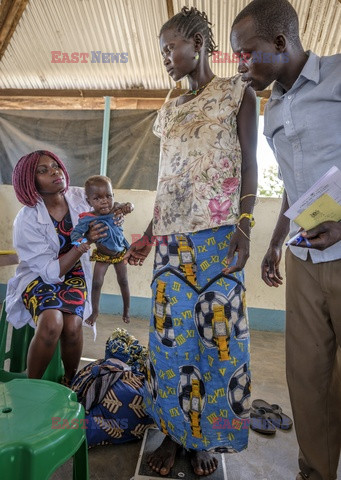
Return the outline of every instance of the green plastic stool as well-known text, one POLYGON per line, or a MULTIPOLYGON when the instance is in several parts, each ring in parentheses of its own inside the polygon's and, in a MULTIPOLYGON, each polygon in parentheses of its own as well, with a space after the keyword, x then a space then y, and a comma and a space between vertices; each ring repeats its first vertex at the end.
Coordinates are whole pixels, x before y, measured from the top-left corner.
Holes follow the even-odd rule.
POLYGON ((77 401, 76 393, 59 384, 41 380, 23 379, 15 379, 7 383, 0 384, 0 471, 2 480, 47 480, 55 470, 73 456, 73 480, 89 480, 87 443, 85 432, 84 409, 77 401), (56 428, 61 426, 65 428, 56 428))
MULTIPOLYGON (((2 306, 0 321, 0 382, 6 382, 16 378, 26 378, 25 372, 27 365, 27 354, 30 343, 34 333, 34 329, 28 324, 18 329, 13 328, 10 345, 7 351, 6 349, 8 330, 8 323, 6 319, 5 300, 2 306), (9 358, 9 371, 4 370, 4 363, 9 358)), ((60 342, 58 342, 56 350, 42 378, 49 381, 59 382, 64 374, 64 367, 61 359, 60 342)))

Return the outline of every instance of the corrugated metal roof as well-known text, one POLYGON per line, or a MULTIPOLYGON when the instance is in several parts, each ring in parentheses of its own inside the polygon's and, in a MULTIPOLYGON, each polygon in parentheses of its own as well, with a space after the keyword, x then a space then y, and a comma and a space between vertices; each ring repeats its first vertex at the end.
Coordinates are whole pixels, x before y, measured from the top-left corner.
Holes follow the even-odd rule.
POLYGON ((93 88, 106 89, 122 89, 139 87, 148 89, 167 88, 170 84, 160 58, 157 36, 160 27, 167 19, 166 3, 158 0, 31 0, 25 11, 1 63, 0 70, 1 75, 0 88, 18 88, 89 89, 93 88), (51 51, 89 53, 88 63, 51 63, 52 58, 51 51), (128 53, 128 63, 91 63, 92 52, 113 53, 128 53))
MULTIPOLYGON (((0 88, 31 89, 128 89, 133 88, 156 89, 166 89, 175 85, 164 70, 159 50, 158 37, 159 29, 168 18, 166 0, 30 0, 0 64, 0 88), (89 53, 88 63, 52 63, 51 51, 89 53), (128 53, 128 63, 91 63, 92 52, 113 53, 128 53)), ((305 48, 309 48, 320 55, 329 55, 340 51, 341 45, 340 27, 341 23, 341 6, 339 0, 291 0, 299 15, 301 37, 305 48)), ((248 4, 250 0, 173 0, 174 13, 179 12, 183 5, 194 6, 206 12, 213 25, 216 43, 221 51, 232 54, 229 43, 230 26, 237 13, 248 4)), ((212 67, 215 73, 221 76, 230 76, 236 73, 237 65, 233 63, 214 63, 212 67)))

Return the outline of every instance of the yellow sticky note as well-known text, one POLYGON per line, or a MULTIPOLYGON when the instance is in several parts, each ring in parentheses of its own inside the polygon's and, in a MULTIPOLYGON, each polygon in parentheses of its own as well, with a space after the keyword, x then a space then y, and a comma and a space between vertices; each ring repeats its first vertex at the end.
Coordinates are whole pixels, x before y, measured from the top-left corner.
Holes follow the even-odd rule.
POLYGON ((294 219, 297 224, 306 230, 308 230, 318 225, 323 222, 328 221, 341 221, 341 205, 335 201, 332 197, 325 193, 315 201, 299 215, 294 219))

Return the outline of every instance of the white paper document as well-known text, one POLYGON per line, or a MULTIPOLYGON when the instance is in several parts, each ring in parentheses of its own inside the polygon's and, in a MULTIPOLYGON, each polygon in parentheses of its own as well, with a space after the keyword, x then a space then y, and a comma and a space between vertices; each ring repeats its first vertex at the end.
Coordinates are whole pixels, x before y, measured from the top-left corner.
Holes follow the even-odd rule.
POLYGON ((285 212, 285 215, 306 230, 308 230, 328 220, 337 221, 341 221, 341 171, 335 166, 334 166, 322 177, 303 195, 285 212))
POLYGON ((94 343, 96 340, 97 334, 97 330, 96 321, 93 325, 89 325, 84 319, 82 323, 83 325, 83 327, 91 328, 93 331, 94 343))

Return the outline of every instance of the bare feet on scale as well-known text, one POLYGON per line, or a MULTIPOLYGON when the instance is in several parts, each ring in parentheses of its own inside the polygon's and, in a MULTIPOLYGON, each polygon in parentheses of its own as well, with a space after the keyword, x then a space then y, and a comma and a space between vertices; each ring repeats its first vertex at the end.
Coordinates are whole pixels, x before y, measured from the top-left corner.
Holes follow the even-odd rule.
MULTIPOLYGON (((152 470, 155 471, 164 476, 168 475, 174 464, 177 451, 180 446, 169 437, 167 435, 160 446, 148 456, 147 461, 152 470)), ((204 451, 191 451, 187 453, 190 456, 191 464, 196 475, 201 476, 205 476, 211 474, 217 469, 218 461, 212 454, 204 451)))
POLYGON ((147 461, 152 470, 157 472, 161 475, 165 476, 169 473, 174 464, 176 453, 179 446, 176 442, 172 441, 170 437, 166 436, 163 441, 161 445, 153 452, 148 456, 147 461))
POLYGON ((191 459, 191 463, 195 474, 199 476, 204 476, 208 475, 212 473, 216 470, 218 465, 218 461, 216 457, 209 453, 205 451, 190 451, 191 459))

